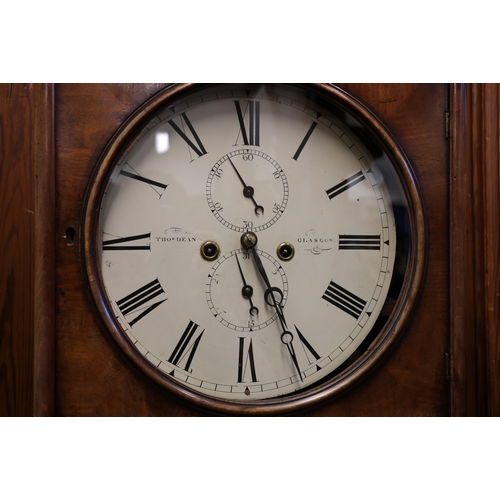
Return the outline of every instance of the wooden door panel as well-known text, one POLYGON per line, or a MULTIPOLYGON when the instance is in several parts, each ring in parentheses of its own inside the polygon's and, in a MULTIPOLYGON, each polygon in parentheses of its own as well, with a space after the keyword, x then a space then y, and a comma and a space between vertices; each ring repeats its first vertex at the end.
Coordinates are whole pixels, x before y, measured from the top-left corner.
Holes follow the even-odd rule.
MULTIPOLYGON (((82 285, 79 246, 81 216, 88 178, 101 153, 117 128, 138 106, 157 91, 163 85, 65 85, 56 85, 56 172, 57 212, 56 221, 57 241, 56 410, 59 415, 155 415, 197 416, 205 414, 161 391, 133 368, 107 337, 92 312, 91 303, 82 285), (74 243, 65 238, 67 228, 75 228, 76 234, 74 243)), ((445 358, 448 347, 449 326, 448 261, 448 147, 445 135, 445 115, 448 97, 448 85, 357 85, 344 84, 345 88, 375 112, 393 133, 413 164, 427 209, 428 229, 428 260, 427 275, 420 303, 412 322, 400 343, 378 370, 347 395, 307 414, 314 415, 448 415, 448 387, 445 358)))

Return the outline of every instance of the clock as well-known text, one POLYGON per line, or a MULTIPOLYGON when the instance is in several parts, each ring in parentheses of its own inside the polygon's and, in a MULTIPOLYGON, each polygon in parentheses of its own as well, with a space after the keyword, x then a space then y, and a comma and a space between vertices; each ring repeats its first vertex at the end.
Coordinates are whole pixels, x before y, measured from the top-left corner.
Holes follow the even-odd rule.
POLYGON ((99 322, 122 354, 144 375, 168 393, 215 413, 265 415, 303 410, 340 396, 369 376, 401 338, 418 300, 426 262, 425 247, 426 224, 419 190, 410 163, 390 133, 368 109, 341 89, 330 85, 259 85, 251 84, 197 85, 170 85, 142 105, 113 136, 99 160, 89 181, 83 216, 84 274, 99 322))

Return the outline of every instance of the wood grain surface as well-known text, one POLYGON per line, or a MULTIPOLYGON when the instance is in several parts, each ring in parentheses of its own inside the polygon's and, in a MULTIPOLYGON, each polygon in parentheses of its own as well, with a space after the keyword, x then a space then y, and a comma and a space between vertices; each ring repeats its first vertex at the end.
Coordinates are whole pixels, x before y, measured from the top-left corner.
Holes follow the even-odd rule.
POLYGON ((2 216, 0 220, 0 254, 3 260, 0 279, 2 286, 0 290, 0 323, 1 327, 0 348, 0 382, 1 386, 0 413, 7 416, 28 415, 32 413, 33 380, 30 368, 33 363, 33 346, 30 341, 32 335, 34 302, 34 279, 32 271, 34 236, 34 185, 30 178, 34 175, 32 162, 33 150, 30 127, 25 125, 32 123, 33 104, 29 86, 11 85, 1 86, 0 107, 0 150, 1 158, 0 183, 1 195, 0 200, 2 216))
POLYGON ((500 259, 500 212, 499 202, 500 190, 499 155, 500 133, 500 85, 496 84, 452 85, 451 104, 451 132, 450 181, 451 189, 450 276, 451 302, 450 309, 452 341, 452 414, 459 416, 500 416, 500 341, 499 337, 500 283, 499 263, 500 259))
POLYGON ((54 240, 55 208, 54 145, 52 110, 52 85, 0 84, 0 269, 0 390, 0 416, 50 415, 54 413, 54 343, 55 325, 54 302, 54 276, 55 254, 54 240))

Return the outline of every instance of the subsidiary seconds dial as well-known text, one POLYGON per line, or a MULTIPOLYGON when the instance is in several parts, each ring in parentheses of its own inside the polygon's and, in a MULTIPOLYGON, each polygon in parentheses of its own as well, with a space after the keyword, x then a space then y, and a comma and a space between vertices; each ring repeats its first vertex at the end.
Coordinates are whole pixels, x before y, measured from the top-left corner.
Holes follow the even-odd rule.
POLYGON ((214 216, 225 226, 235 231, 242 232, 250 229, 255 232, 268 228, 280 218, 284 211, 287 204, 289 195, 288 183, 282 167, 269 155, 261 151, 253 149, 239 149, 225 155, 216 162, 208 177, 206 190, 208 204, 214 216))

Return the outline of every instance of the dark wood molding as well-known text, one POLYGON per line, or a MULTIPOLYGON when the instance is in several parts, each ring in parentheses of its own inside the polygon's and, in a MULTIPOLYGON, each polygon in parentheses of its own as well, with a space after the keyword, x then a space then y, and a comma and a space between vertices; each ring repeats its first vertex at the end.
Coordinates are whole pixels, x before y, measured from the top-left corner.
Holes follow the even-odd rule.
POLYGON ((500 354, 499 324, 500 288, 500 276, 498 265, 500 258, 499 226, 500 222, 499 204, 500 186, 499 155, 500 84, 455 84, 451 88, 450 125, 450 289, 451 352, 452 356, 451 414, 457 416, 500 416, 499 366, 500 354))
POLYGON ((467 140, 467 123, 466 102, 467 90, 465 85, 452 85, 450 95, 450 205, 454 208, 450 212, 450 285, 453 290, 450 300, 451 353, 452 357, 451 372, 451 413, 457 416, 466 415, 473 403, 467 401, 467 393, 471 399, 474 390, 475 382, 467 376, 468 366, 471 362, 471 356, 465 356, 466 343, 471 341, 467 338, 467 332, 471 332, 470 325, 470 315, 467 310, 467 278, 464 269, 464 265, 470 252, 467 245, 467 226, 464 222, 470 212, 469 181, 470 174, 467 176, 468 155, 467 140))
POLYGON ((484 160, 485 178, 486 178, 483 209, 485 220, 484 247, 485 269, 485 300, 486 334, 487 338, 486 347, 487 362, 486 371, 488 375, 488 414, 492 416, 500 416, 500 337, 499 333, 500 319, 500 274, 499 270, 500 254, 500 207, 499 203, 500 191, 500 157, 499 153, 500 133, 500 84, 490 85, 485 86, 484 131, 483 142, 485 155, 484 160))
POLYGON ((55 213, 54 127, 53 112, 53 86, 49 84, 1 84, 0 89, 0 214, 0 253, 2 261, 0 276, 2 287, 0 291, 0 416, 38 416, 54 414, 54 357, 55 305, 54 284, 55 257, 54 240, 55 213))
POLYGON ((49 416, 54 414, 55 408, 55 280, 55 173, 54 97, 54 85, 35 85, 34 98, 35 119, 34 128, 34 139, 35 199, 36 222, 35 227, 35 254, 34 283, 35 287, 34 302, 35 307, 34 324, 34 391, 33 416, 49 416))

